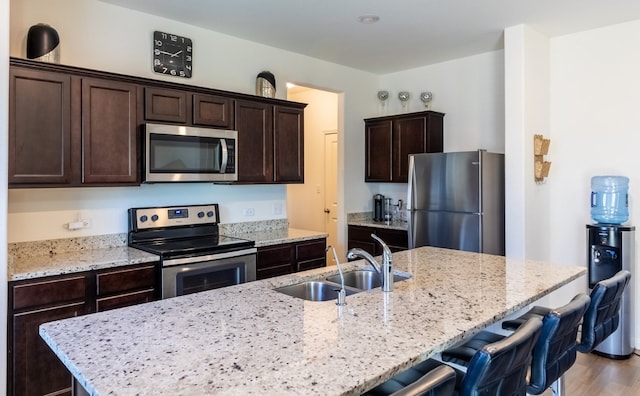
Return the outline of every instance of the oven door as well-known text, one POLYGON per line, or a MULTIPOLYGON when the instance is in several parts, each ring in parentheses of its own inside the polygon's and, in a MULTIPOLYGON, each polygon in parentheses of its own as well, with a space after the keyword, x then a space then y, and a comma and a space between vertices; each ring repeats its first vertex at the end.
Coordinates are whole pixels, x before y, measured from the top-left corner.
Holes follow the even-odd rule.
POLYGON ((198 256, 186 258, 163 260, 162 277, 162 295, 163 299, 249 282, 256 280, 256 248, 244 249, 244 250, 206 256, 198 256))

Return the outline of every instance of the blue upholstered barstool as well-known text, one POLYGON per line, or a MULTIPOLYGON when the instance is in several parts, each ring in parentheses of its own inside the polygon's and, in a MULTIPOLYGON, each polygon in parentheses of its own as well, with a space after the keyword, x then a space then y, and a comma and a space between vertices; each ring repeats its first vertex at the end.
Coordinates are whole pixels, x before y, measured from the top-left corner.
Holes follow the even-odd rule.
POLYGON ((603 341, 610 335, 616 331, 620 322, 620 309, 621 301, 624 290, 628 285, 632 274, 626 270, 622 270, 612 277, 601 281, 597 283, 590 293, 591 303, 584 316, 581 331, 581 338, 578 347, 578 351, 584 353, 590 353, 603 341))
MULTIPOLYGON (((459 396, 474 396, 482 394, 501 396, 525 395, 526 389, 526 377, 530 364, 532 350, 540 335, 542 328, 541 318, 533 317, 522 325, 518 330, 506 337, 501 337, 493 343, 488 344, 474 353, 468 364, 466 372, 456 370, 456 387, 459 396)), ((413 380, 443 365, 438 360, 429 359, 401 373, 363 395, 389 395, 394 391, 386 387, 397 381, 403 386, 407 385, 413 380)), ((433 395, 442 395, 434 391, 433 395)))
MULTIPOLYGON (((565 306, 555 309, 549 309, 544 313, 542 333, 534 349, 529 384, 527 388, 527 394, 541 395, 547 388, 551 387, 554 395, 560 396, 564 393, 563 374, 572 367, 576 360, 577 350, 577 334, 580 323, 589 306, 591 299, 585 294, 578 294, 565 306)), ((503 321, 503 328, 511 329, 518 325, 521 320, 525 320, 542 312, 540 308, 534 309, 514 321, 503 321)))

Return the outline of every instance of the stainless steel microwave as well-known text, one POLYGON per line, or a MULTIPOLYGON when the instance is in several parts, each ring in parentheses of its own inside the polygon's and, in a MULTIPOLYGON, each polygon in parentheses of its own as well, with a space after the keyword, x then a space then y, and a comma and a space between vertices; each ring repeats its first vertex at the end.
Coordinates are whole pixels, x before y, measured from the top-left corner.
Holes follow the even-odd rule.
POLYGON ((143 129, 143 178, 145 183, 168 182, 229 182, 237 180, 237 131, 147 123, 143 129))

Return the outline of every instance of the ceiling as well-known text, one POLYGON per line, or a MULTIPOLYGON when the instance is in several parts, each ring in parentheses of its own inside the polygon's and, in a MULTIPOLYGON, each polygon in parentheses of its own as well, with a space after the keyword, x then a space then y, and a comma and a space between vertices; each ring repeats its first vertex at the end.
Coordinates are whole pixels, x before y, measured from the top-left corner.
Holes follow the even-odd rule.
MULTIPOLYGON (((101 1, 201 27, 217 32, 377 74, 386 74, 503 48, 503 28, 526 23, 539 32, 552 37, 624 22, 640 19, 640 1, 635 0, 344 0, 103 0, 101 1), (358 16, 375 15, 380 17, 378 23, 368 24, 359 23, 358 16)), ((193 38, 196 47, 198 38, 193 38)))

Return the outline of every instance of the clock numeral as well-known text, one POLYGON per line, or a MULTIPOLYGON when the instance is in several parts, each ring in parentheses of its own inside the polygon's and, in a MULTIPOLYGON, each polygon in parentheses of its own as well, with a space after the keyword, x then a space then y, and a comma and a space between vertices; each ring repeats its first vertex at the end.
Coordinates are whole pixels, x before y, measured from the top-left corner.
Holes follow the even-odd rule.
POLYGON ((159 59, 154 59, 154 66, 158 66, 162 64, 161 63, 159 59))
POLYGON ((162 46, 163 44, 164 43, 160 40, 156 40, 158 39, 154 40, 156 46, 162 46))
POLYGON ((170 74, 175 76, 177 74, 176 71, 177 70, 172 70, 174 69, 170 70, 170 74))
POLYGON ((192 46, 188 45, 190 46, 187 46, 186 50, 188 51, 186 52, 192 52, 192 46))
POLYGON ((171 41, 172 41, 176 42, 178 37, 175 35, 170 35, 170 37, 171 41))
POLYGON ((192 70, 192 66, 190 65, 185 65, 185 68, 190 71, 192 70))
POLYGON ((165 33, 161 33, 162 38, 165 39, 169 36, 165 33))
POLYGON ((186 61, 190 62, 192 61, 192 57, 189 55, 186 56, 186 61))
POLYGON ((154 51, 155 55, 160 55, 160 50, 159 49, 155 49, 154 51))
POLYGON ((180 70, 179 72, 180 76, 184 77, 185 75, 186 77, 186 74, 184 70, 180 70))

